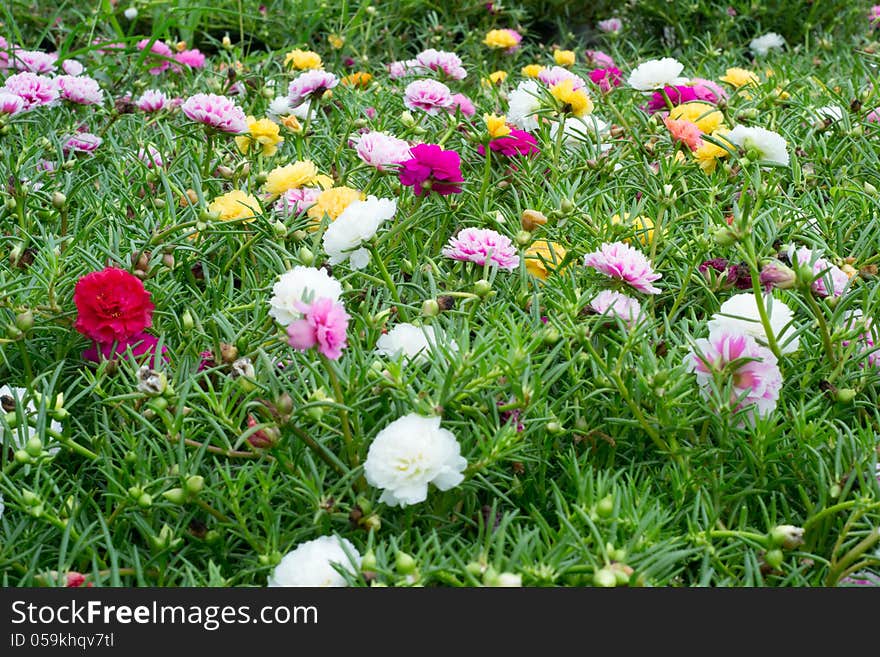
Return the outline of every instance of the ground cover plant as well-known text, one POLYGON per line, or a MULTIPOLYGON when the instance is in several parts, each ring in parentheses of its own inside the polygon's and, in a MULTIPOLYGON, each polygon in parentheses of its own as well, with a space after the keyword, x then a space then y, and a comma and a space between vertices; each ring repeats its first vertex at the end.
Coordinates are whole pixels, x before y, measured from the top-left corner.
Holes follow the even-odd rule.
POLYGON ((50 7, 14 1, 0 13, 0 404, 0 569, 3 586, 584 586, 858 586, 878 583, 878 376, 880 120, 875 29, 880 9, 859 4, 794 25, 771 12, 711 3, 635 3, 594 15, 569 2, 568 21, 534 3, 317 3, 288 0, 268 3, 72 3, 50 7))

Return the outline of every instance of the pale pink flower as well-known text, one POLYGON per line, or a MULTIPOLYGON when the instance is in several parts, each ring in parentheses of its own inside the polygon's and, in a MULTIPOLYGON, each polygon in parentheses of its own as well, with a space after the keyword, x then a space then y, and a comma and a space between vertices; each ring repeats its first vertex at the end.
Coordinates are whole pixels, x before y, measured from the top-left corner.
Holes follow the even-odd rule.
POLYGON ((68 75, 77 76, 82 74, 85 70, 83 65, 78 61, 74 59, 64 59, 61 64, 62 70, 68 75))
POLYGON ((139 150, 137 156, 148 168, 158 167, 159 168, 164 167, 164 162, 159 151, 151 145, 148 146, 139 150))
POLYGON ((61 75, 55 78, 62 99, 78 104, 85 105, 97 104, 103 102, 104 94, 97 81, 90 77, 86 76, 61 75))
POLYGON ((387 66, 389 73, 390 79, 397 79, 411 75, 418 71, 420 67, 418 60, 412 59, 410 60, 405 60, 392 62, 387 66))
POLYGON ((102 139, 98 136, 94 134, 86 132, 80 132, 69 137, 63 145, 64 152, 85 153, 92 153, 101 145, 102 139))
POLYGON ((702 144, 702 138, 703 134, 697 125, 689 121, 683 119, 679 120, 672 119, 667 116, 663 121, 669 131, 674 141, 680 142, 684 144, 692 151, 699 149, 702 144))
POLYGON ((462 61, 455 53, 444 51, 440 51, 432 48, 422 52, 416 57, 416 61, 420 67, 436 72, 440 72, 448 78, 456 80, 462 80, 468 75, 462 65, 462 61))
POLYGON ((55 63, 58 57, 57 53, 47 53, 40 51, 31 51, 19 49, 15 49, 11 51, 10 60, 12 67, 20 71, 25 71, 39 74, 52 72, 55 68, 55 63))
POLYGON ((289 189, 279 197, 274 206, 275 211, 285 216, 293 216, 301 214, 305 212, 318 201, 316 200, 323 190, 320 188, 314 188, 305 187, 299 188, 289 189))
POLYGON ((842 270, 807 247, 803 247, 790 254, 793 266, 804 265, 811 267, 815 279, 812 284, 812 290, 821 297, 842 295, 846 289, 850 279, 842 270))
POLYGON ((355 138, 355 150, 362 161, 380 171, 384 171, 390 166, 396 165, 411 158, 410 147, 406 141, 382 132, 375 131, 362 134, 355 138))
POLYGON ((548 87, 552 87, 565 80, 571 80, 573 84, 573 90, 583 89, 587 84, 582 78, 563 67, 559 66, 555 66, 540 71, 537 78, 548 87))
MULTIPOLYGON (((189 50, 185 50, 174 55, 174 59, 178 64, 182 64, 190 69, 200 69, 205 67, 206 59, 205 55, 201 53, 198 49, 191 49, 189 50)), ((180 67, 174 67, 176 71, 181 71, 180 67)))
POLYGON ((468 97, 460 93, 452 95, 452 104, 447 109, 450 114, 454 114, 456 110, 460 110, 463 116, 467 117, 471 117, 475 115, 476 109, 472 101, 468 97))
POLYGON ((470 262, 483 266, 487 263, 505 270, 511 271, 517 268, 520 260, 516 250, 509 238, 490 229, 466 228, 450 239, 446 246, 442 250, 442 254, 454 260, 470 262))
POLYGON ((299 74, 290 84, 288 90, 288 100, 290 107, 297 107, 311 98, 315 98, 319 97, 328 90, 337 86, 339 82, 337 76, 332 73, 321 70, 308 70, 299 74))
POLYGON ((411 110, 419 109, 431 115, 435 115, 451 106, 453 102, 450 90, 445 84, 434 80, 424 79, 411 82, 404 91, 404 105, 411 110))
POLYGON ((139 109, 145 112, 157 112, 162 110, 169 106, 169 99, 163 91, 152 89, 148 89, 134 102, 139 109))
POLYGON ((57 100, 59 93, 58 86, 52 78, 28 72, 21 72, 7 78, 1 90, 19 96, 24 102, 24 111, 30 110, 40 106, 47 105, 57 100))
POLYGON ((627 325, 632 326, 638 319, 642 313, 641 305, 638 300, 613 290, 602 290, 589 304, 590 308, 598 314, 621 319, 627 325))
POLYGON ((880 123, 880 108, 876 108, 870 112, 866 117, 866 121, 870 123, 880 123))
POLYGON ((623 24, 619 18, 613 17, 608 19, 597 22, 597 28, 601 31, 606 33, 617 34, 622 30, 623 24))
POLYGON ((0 114, 11 115, 15 115, 25 110, 25 101, 20 97, 4 90, 0 88, 0 114))
POLYGON ((758 416, 765 417, 775 409, 783 381, 776 358, 768 348, 760 345, 749 335, 726 329, 717 329, 711 332, 708 339, 695 340, 695 349, 688 354, 686 360, 687 370, 696 373, 699 387, 704 398, 712 399, 717 376, 722 390, 730 389, 729 402, 736 411, 753 406, 758 416))
POLYGON ((182 105, 182 111, 188 118, 194 121, 223 132, 236 134, 248 132, 247 120, 243 110, 230 99, 220 95, 199 93, 188 98, 182 105))
POLYGON ((586 255, 584 259, 584 265, 595 269, 606 276, 622 281, 639 291, 648 294, 657 294, 661 291, 651 284, 662 276, 653 271, 650 263, 644 255, 636 249, 623 242, 603 243, 599 250, 586 255))
POLYGON ((586 50, 586 59, 588 64, 598 68, 608 68, 615 67, 615 63, 612 57, 601 51, 595 50, 586 50))
POLYGON ((0 36, 0 71, 9 68, 9 52, 15 50, 15 46, 10 45, 8 41, 4 37, 0 36))
POLYGON ((310 304, 297 303, 297 309, 303 314, 303 318, 293 321, 287 328, 288 342, 294 349, 305 351, 316 346, 320 353, 330 360, 338 360, 342 351, 347 345, 346 333, 350 317, 346 312, 342 304, 331 299, 322 297, 310 304))
MULTIPOLYGON (((868 364, 875 367, 880 367, 880 351, 876 350, 877 343, 880 342, 880 333, 872 318, 868 317, 863 319, 863 314, 861 310, 847 311, 844 318, 844 326, 849 332, 859 329, 863 331, 856 336, 857 352, 858 356, 867 358, 868 364)), ((841 344, 845 347, 850 344, 850 340, 843 340, 841 344)))
POLYGON ((115 54, 124 51, 127 47, 125 43, 119 42, 101 41, 101 39, 95 39, 91 42, 93 46, 99 46, 94 50, 98 55, 115 54))
POLYGON ((728 95, 724 89, 714 81, 700 78, 692 78, 688 84, 694 91, 698 100, 715 104, 727 99, 728 95))
MULTIPOLYGON (((174 54, 170 47, 161 40, 155 40, 150 47, 150 52, 157 57, 148 57, 147 60, 156 65, 148 71, 153 75, 159 75, 170 67, 174 54)), ((150 41, 149 39, 143 39, 136 44, 137 49, 142 51, 146 48, 150 41)))

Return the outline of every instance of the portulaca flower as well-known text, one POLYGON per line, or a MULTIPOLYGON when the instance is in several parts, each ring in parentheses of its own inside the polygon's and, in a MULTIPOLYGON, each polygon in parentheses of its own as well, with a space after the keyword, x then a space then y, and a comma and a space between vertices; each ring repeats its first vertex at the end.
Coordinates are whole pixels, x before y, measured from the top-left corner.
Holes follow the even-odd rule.
POLYGON ((789 165, 789 154, 787 150, 787 143, 784 137, 777 133, 760 127, 748 127, 738 124, 733 130, 724 134, 724 138, 747 152, 754 152, 760 160, 785 166, 789 165))
POLYGON ((359 158, 364 162, 380 171, 384 171, 391 166, 397 165, 412 158, 409 143, 392 135, 377 131, 373 131, 358 135, 352 139, 359 158))
MULTIPOLYGON (((602 135, 608 131, 609 125, 598 117, 592 114, 583 118, 579 118, 571 116, 564 119, 564 132, 563 143, 568 146, 586 143, 598 143, 602 135)), ((554 121, 550 126, 551 138, 555 143, 560 125, 560 121, 554 121)), ((611 148, 610 144, 602 145, 602 151, 611 148)))
MULTIPOLYGON (((709 332, 719 330, 738 331, 752 336, 760 343, 765 345, 769 342, 759 314, 756 297, 753 293, 747 292, 733 296, 723 303, 718 311, 708 323, 709 332)), ((795 352, 799 347, 799 339, 792 324, 793 312, 785 303, 767 294, 763 300, 771 329, 782 354, 795 352)))
POLYGON ((749 45, 749 49, 755 54, 761 56, 766 56, 771 49, 782 49, 786 43, 784 38, 776 32, 770 32, 766 34, 752 39, 749 45))
POLYGON ((304 303, 308 304, 320 298, 328 298, 335 302, 339 301, 342 291, 342 285, 330 276, 324 269, 296 265, 293 269, 283 274, 273 287, 273 295, 270 301, 271 308, 268 313, 283 326, 288 326, 295 321, 302 318, 302 312, 296 307, 304 303))
POLYGON ((542 107, 540 85, 534 80, 526 80, 519 83, 517 87, 509 93, 509 106, 507 116, 508 122, 521 129, 527 131, 537 130, 539 123, 536 114, 542 107))
POLYGON ((460 455, 460 446, 453 434, 440 426, 442 420, 438 417, 426 417, 412 413, 397 419, 381 430, 370 446, 364 468, 366 479, 370 485, 384 489, 379 501, 392 506, 397 505, 401 507, 422 502, 427 498, 428 485, 432 483, 443 492, 458 485, 464 478, 463 472, 468 462, 460 455))
MULTIPOLYGON (((11 441, 10 445, 15 450, 24 449, 29 439, 36 437, 40 437, 37 428, 28 422, 27 417, 38 413, 33 398, 22 408, 18 407, 28 393, 25 388, 12 388, 5 384, 0 389, 0 407, 3 413, 16 413, 19 417, 18 426, 12 430, 9 436, 11 441)), ((44 447, 49 454, 54 455, 61 449, 56 441, 44 440, 44 447)), ((52 420, 49 425, 50 430, 60 434, 63 428, 59 421, 52 420)), ((2 438, 0 438, 0 446, 2 446, 2 438)))
POLYGON ((641 91, 649 91, 659 89, 676 82, 680 76, 684 66, 674 58, 667 57, 661 59, 649 60, 636 67, 631 73, 628 79, 628 84, 635 89, 641 91))
POLYGON ((840 268, 821 256, 821 252, 814 252, 806 246, 796 250, 792 245, 789 250, 789 256, 794 267, 803 266, 810 268, 815 279, 811 285, 813 291, 818 295, 823 297, 832 296, 841 296, 846 290, 849 283, 849 277, 840 268))
MULTIPOLYGON (((402 323, 397 325, 387 333, 382 335, 377 342, 377 353, 390 358, 395 359, 403 355, 409 360, 415 362, 424 362, 428 357, 429 352, 437 348, 437 339, 434 328, 430 326, 419 326, 409 323, 402 323)), ((454 341, 449 343, 450 348, 458 349, 454 341)))
POLYGON ((333 566, 335 565, 353 575, 359 570, 362 558, 353 544, 346 539, 336 536, 325 536, 299 544, 295 549, 285 555, 273 571, 268 580, 268 587, 342 587, 347 586, 346 578, 333 566))
POLYGON ((821 107, 815 110, 817 115, 822 119, 826 119, 831 122, 835 122, 843 119, 844 111, 842 107, 835 105, 830 105, 821 107))
POLYGON ((371 239, 385 221, 392 218, 396 211, 396 200, 381 199, 371 195, 362 201, 355 201, 348 205, 335 221, 329 225, 323 237, 323 246, 329 257, 330 264, 335 265, 349 260, 353 269, 360 269, 366 267, 370 259, 370 252, 361 245, 371 239))

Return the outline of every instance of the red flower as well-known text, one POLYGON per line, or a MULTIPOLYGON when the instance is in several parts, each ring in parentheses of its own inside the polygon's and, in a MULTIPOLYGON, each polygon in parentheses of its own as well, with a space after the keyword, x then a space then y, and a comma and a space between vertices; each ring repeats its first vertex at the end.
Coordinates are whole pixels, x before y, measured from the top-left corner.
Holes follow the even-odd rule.
POLYGON ((122 269, 110 267, 101 271, 91 273, 81 278, 75 286, 74 301, 77 307, 78 315, 75 326, 80 333, 99 343, 125 342, 151 325, 154 306, 150 299, 150 293, 146 291, 141 280, 122 269))
POLYGON ((88 587, 86 588, 93 587, 93 583, 86 581, 85 575, 75 571, 66 572, 66 582, 65 586, 71 588, 88 587))

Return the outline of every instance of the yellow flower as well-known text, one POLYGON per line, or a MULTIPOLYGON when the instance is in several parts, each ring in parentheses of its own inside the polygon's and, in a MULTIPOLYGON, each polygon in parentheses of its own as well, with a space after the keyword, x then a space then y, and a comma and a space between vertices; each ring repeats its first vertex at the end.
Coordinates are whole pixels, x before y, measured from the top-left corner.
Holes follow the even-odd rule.
POLYGON ((317 167, 309 160, 302 160, 285 166, 277 167, 269 173, 262 189, 271 194, 281 194, 291 189, 299 188, 315 184, 318 174, 317 167))
POLYGON ((243 220, 250 221, 254 219, 256 215, 261 212, 259 201, 254 197, 240 190, 234 190, 217 197, 209 204, 208 209, 210 213, 218 213, 220 219, 224 221, 237 220, 243 220))
POLYGON ((490 74, 488 78, 484 78, 482 81, 483 86, 488 87, 501 84, 507 79, 508 75, 507 71, 499 71, 494 72, 490 74))
POLYGON ((500 49, 508 49, 516 47, 520 42, 515 31, 506 29, 496 29, 488 32, 485 37, 483 43, 491 48, 500 49))
POLYGON ((538 64, 531 64, 526 66, 521 69, 521 74, 526 77, 533 78, 537 78, 541 71, 545 70, 547 68, 545 66, 538 64))
MULTIPOLYGON (((623 216, 616 214, 611 217, 611 224, 616 225, 623 224, 635 234, 637 240, 643 247, 647 247, 653 242, 654 236, 654 221, 649 217, 641 215, 632 220, 629 213, 624 213, 623 216)), ((623 241, 628 244, 632 243, 630 238, 624 238, 623 241)))
POLYGON ((344 46, 345 42, 345 38, 335 34, 330 34, 327 38, 332 48, 338 50, 344 46))
POLYGON ((299 70, 322 69, 323 65, 320 55, 312 51, 307 51, 299 49, 294 49, 286 55, 284 62, 284 66, 299 70))
POLYGON ((281 124, 285 126, 288 129, 295 133, 299 133, 302 132, 302 126, 296 116, 292 114, 285 116, 280 118, 281 124))
MULTIPOLYGON (((708 174, 714 172, 719 160, 726 157, 730 154, 726 149, 710 142, 706 139, 702 139, 702 145, 694 152, 694 156, 702 170, 708 174)), ((722 128, 712 133, 712 137, 721 142, 728 144, 730 148, 734 148, 722 136, 729 131, 722 128)))
POLYGON ((745 69, 737 67, 727 68, 725 75, 719 78, 720 80, 738 88, 748 85, 755 85, 759 83, 759 77, 754 73, 745 69))
POLYGON ((511 129, 507 125, 505 115, 500 116, 493 114, 484 114, 484 120, 486 124, 488 134, 494 139, 504 137, 511 133, 511 129))
POLYGON ((340 83, 345 86, 365 88, 369 85, 373 77, 370 73, 358 71, 342 78, 340 83))
POLYGON ((572 113, 575 117, 582 117, 590 114, 594 107, 592 102, 584 89, 573 89, 574 82, 570 79, 566 79, 550 87, 550 93, 572 113))
POLYGON ((670 112, 669 117, 674 120, 686 120, 697 125, 697 126, 703 133, 710 134, 720 127, 724 119, 723 114, 712 105, 700 102, 691 102, 679 105, 673 108, 670 112))
POLYGON ((553 54, 554 60, 558 66, 570 66, 574 65, 576 58, 574 51, 568 50, 555 50, 553 54))
POLYGON ((534 242, 525 252, 525 267, 529 273, 543 281, 547 280, 550 274, 555 271, 566 256, 567 252, 565 248, 558 243, 542 240, 534 242))
POLYGON ((242 154, 247 154, 252 146, 268 157, 276 153, 278 144, 285 140, 279 135, 280 130, 278 125, 269 119, 256 119, 252 116, 246 117, 248 128, 248 134, 235 137, 235 142, 242 154))
POLYGON ((352 188, 341 186, 343 187, 333 187, 322 192, 318 197, 315 204, 308 211, 308 216, 314 220, 319 221, 323 218, 325 214, 333 221, 353 202, 357 200, 363 200, 366 196, 361 192, 352 188))
POLYGON ((784 101, 790 99, 790 94, 785 90, 781 87, 776 87, 772 93, 776 101, 784 101))

